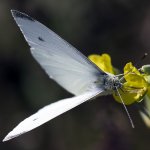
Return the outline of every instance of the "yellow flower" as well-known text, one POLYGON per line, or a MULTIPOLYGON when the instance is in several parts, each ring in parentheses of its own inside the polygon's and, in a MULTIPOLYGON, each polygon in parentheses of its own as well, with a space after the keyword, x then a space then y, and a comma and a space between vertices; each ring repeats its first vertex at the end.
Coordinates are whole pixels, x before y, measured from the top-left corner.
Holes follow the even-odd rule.
POLYGON ((88 58, 102 70, 105 72, 111 73, 114 74, 114 70, 112 65, 111 62, 111 58, 108 54, 104 54, 100 55, 93 54, 88 57, 88 58))
MULTIPOLYGON (((139 102, 143 99, 144 99, 145 105, 143 109, 141 110, 139 110, 139 112, 144 122, 147 126, 148 127, 150 127, 150 65, 144 65, 140 70, 140 71, 133 66, 131 62, 129 63, 127 63, 124 68, 124 76, 123 85, 121 89, 119 89, 119 92, 123 100, 126 105, 129 105, 135 102, 139 102)), ((90 54, 89 59, 94 63, 102 70, 109 73, 116 74, 116 69, 112 66, 111 61, 111 57, 107 54, 103 54, 101 55, 91 55, 90 54)), ((117 102, 122 103, 121 99, 120 98, 117 93, 118 92, 114 92, 113 95, 114 98, 117 102)))
MULTIPOLYGON (((122 89, 119 89, 119 91, 123 100, 126 105, 129 105, 135 102, 140 102, 147 92, 148 90, 148 84, 145 79, 143 75, 133 66, 131 62, 129 63, 127 63, 124 68, 124 77, 125 81, 124 81, 122 89)), ((116 101, 120 102, 121 103, 120 97, 118 95, 114 94, 113 95, 116 101)))
MULTIPOLYGON (((148 85, 147 81, 146 81, 144 76, 133 66, 131 62, 129 63, 127 63, 124 68, 124 76, 123 85, 121 89, 119 89, 120 94, 123 100, 126 105, 129 105, 135 102, 140 102, 148 90, 148 85)), ((115 69, 112 65, 111 62, 111 58, 108 54, 96 55, 94 54, 89 56, 89 59, 94 63, 102 70, 109 73, 115 74, 115 69)), ((117 92, 114 91, 113 96, 116 101, 120 103, 122 103, 121 99, 120 98, 117 93, 117 92)))

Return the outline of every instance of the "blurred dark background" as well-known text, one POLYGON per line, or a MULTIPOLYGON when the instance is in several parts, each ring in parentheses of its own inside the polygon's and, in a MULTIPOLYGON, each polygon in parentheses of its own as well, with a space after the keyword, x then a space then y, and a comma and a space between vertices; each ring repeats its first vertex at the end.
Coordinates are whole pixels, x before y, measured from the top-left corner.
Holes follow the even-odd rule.
MULTIPOLYGON (((130 61, 137 63, 145 52, 150 52, 150 1, 148 0, 86 0, 24 0, 0 0, 0 101, 0 140, 21 121, 35 112, 42 107, 57 100, 73 96, 47 77, 45 73, 32 57, 30 53, 29 48, 22 35, 15 23, 11 15, 10 10, 15 9, 26 13, 35 18, 50 28, 82 52, 86 56, 93 53, 101 54, 105 52, 111 54, 113 65, 121 70, 126 63, 130 61)), ((128 108, 135 124, 135 129, 132 129, 126 114, 121 104, 116 103, 110 95, 106 97, 100 97, 93 101, 85 103, 78 107, 70 111, 34 130, 13 140, 4 143, 0 142, 0 149, 3 150, 100 150, 149 150, 150 129, 146 127, 140 117, 137 109, 133 106, 129 106, 128 108)), ((140 62, 140 65, 150 63, 150 55, 145 60, 140 62)))

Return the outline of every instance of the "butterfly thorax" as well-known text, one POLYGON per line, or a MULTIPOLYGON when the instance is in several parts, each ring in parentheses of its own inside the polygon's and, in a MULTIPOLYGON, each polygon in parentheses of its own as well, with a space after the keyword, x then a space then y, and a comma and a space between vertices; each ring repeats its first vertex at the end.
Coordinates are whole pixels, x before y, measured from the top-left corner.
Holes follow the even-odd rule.
POLYGON ((107 92, 108 90, 108 93, 112 93, 115 89, 116 91, 116 88, 121 88, 122 86, 122 84, 117 76, 110 74, 109 74, 105 76, 104 81, 104 88, 107 92))

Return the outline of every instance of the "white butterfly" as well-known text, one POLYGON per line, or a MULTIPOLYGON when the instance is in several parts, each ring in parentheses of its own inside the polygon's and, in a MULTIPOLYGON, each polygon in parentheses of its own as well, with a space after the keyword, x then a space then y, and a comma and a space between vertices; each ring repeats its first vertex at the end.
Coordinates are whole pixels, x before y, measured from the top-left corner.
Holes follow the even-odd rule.
POLYGON ((71 93, 75 95, 74 97, 61 100, 57 102, 51 104, 41 109, 36 113, 24 120, 16 127, 5 137, 3 141, 6 141, 18 136, 31 130, 58 116, 63 113, 79 105, 80 104, 97 96, 111 94, 115 90, 116 90, 122 86, 118 77, 108 73, 104 72, 94 64, 76 49, 56 34, 45 26, 27 15, 15 10, 11 10, 12 14, 16 22, 23 34, 27 42, 30 46, 31 52, 33 56, 39 63, 49 76, 64 88, 71 93))

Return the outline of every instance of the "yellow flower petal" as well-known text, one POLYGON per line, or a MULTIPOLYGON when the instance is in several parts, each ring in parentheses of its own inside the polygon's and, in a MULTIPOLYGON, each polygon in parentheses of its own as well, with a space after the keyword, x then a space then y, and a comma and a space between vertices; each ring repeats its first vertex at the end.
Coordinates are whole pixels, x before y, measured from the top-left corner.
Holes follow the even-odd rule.
MULTIPOLYGON (((123 87, 121 91, 121 89, 119 89, 119 92, 125 104, 125 105, 129 105, 135 102, 140 102, 145 95, 147 91, 147 88, 134 89, 129 87, 123 87)), ((120 103, 122 103, 121 99, 120 98, 117 93, 114 93, 113 96, 116 101, 120 103)))
MULTIPOLYGON (((148 88, 148 84, 142 74, 140 74, 140 72, 133 66, 131 62, 129 63, 127 63, 124 68, 124 75, 125 81, 124 81, 122 89, 119 90, 120 93, 125 104, 127 105, 132 104, 132 103, 141 101, 143 97, 144 97, 147 92, 148 88)), ((115 94, 113 94, 114 97, 116 101, 121 103, 120 97, 115 93, 115 94)))
POLYGON ((111 73, 114 74, 113 66, 112 66, 111 62, 111 58, 108 54, 104 54, 100 55, 93 54, 88 57, 88 58, 102 70, 105 72, 111 73))

